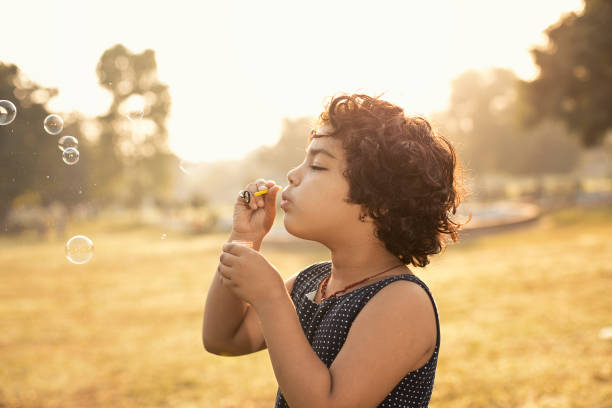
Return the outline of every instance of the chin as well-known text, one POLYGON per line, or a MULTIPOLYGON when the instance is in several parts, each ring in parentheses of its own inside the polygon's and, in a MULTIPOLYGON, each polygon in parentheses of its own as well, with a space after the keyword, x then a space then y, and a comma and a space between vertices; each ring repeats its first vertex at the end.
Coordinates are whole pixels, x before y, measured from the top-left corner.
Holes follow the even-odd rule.
POLYGON ((294 222, 292 222, 288 220, 288 216, 286 213, 283 222, 284 220, 284 225, 287 232, 292 235, 298 238, 308 240, 307 233, 306 235, 304 230, 299 228, 299 224, 297 227, 294 222))
POLYGON ((319 232, 318 234, 316 230, 313 230, 312 225, 307 224, 305 228, 300 228, 305 225, 296 224, 295 222, 289 221, 286 216, 284 220, 284 225, 287 232, 291 235, 295 237, 303 240, 316 242, 326 246, 321 238, 326 235, 319 232))
POLYGON ((286 212, 283 220, 284 226, 287 232, 292 235, 297 236, 296 233, 297 231, 292 227, 292 223, 287 220, 287 215, 286 212))

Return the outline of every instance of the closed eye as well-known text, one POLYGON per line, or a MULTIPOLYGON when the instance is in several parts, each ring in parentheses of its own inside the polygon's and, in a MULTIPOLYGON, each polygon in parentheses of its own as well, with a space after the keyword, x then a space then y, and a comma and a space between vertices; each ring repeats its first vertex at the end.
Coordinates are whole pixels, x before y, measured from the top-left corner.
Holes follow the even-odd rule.
POLYGON ((316 166, 311 165, 310 168, 311 168, 316 171, 326 170, 327 169, 316 166))

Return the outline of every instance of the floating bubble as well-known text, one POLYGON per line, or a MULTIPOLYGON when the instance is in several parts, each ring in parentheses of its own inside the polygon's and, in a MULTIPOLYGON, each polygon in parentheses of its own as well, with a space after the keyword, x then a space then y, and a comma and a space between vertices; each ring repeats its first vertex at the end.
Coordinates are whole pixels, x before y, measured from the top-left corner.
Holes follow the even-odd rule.
POLYGON ((132 120, 133 121, 142 119, 142 118, 144 114, 144 110, 142 109, 134 109, 136 110, 131 110, 127 115, 128 119, 132 120))
POLYGON ((127 118, 133 121, 139 120, 143 118, 145 112, 146 100, 142 95, 138 94, 133 94, 123 101, 120 108, 125 114, 127 118))
POLYGON ((199 162, 195 162, 186 160, 181 160, 179 164, 179 169, 184 173, 188 175, 195 175, 201 172, 203 168, 203 164, 199 162))
POLYGON ((15 105, 11 101, 5 100, 0 100, 0 125, 7 125, 11 123, 15 119, 17 111, 15 105))
POLYGON ((87 262, 92 258, 94 250, 94 246, 92 241, 87 237, 83 235, 77 235, 69 239, 66 244, 65 249, 66 256, 68 260, 75 264, 83 264, 87 262))
POLYGON ((68 147, 63 151, 62 158, 65 163, 69 165, 73 165, 79 161, 79 152, 76 148, 70 147, 68 147))
POLYGON ((63 129, 64 123, 63 119, 57 114, 50 114, 45 118, 44 123, 44 128, 46 132, 52 135, 56 135, 60 133, 63 129))
POLYGON ((58 141, 58 146, 61 151, 65 151, 65 149, 69 148, 73 148, 78 149, 78 139, 73 136, 62 136, 58 141))
POLYGON ((183 173, 187 174, 191 174, 191 164, 188 162, 184 160, 181 160, 179 164, 179 168, 183 173))
POLYGON ((168 237, 167 236, 165 233, 161 235, 161 239, 164 240, 168 237))

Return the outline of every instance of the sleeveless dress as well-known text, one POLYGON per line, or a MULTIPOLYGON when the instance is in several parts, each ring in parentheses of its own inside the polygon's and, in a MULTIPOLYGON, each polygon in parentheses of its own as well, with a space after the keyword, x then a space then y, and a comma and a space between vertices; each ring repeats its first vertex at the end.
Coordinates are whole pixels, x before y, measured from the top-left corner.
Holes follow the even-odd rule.
MULTIPOLYGON (((432 357, 419 369, 407 373, 377 407, 402 407, 419 408, 428 406, 433 389, 440 342, 440 329, 438 313, 434 299, 427 286, 418 278, 411 274, 396 275, 323 301, 319 305, 313 301, 321 280, 331 273, 331 260, 313 264, 300 272, 296 278, 290 295, 294 303, 303 330, 310 344, 317 355, 329 368, 342 347, 345 341, 353 321, 364 306, 376 293, 387 285, 398 280, 408 280, 419 284, 428 294, 432 302, 436 318, 437 334, 437 341, 432 357)), ((274 408, 285 408, 290 407, 278 387, 274 408)))

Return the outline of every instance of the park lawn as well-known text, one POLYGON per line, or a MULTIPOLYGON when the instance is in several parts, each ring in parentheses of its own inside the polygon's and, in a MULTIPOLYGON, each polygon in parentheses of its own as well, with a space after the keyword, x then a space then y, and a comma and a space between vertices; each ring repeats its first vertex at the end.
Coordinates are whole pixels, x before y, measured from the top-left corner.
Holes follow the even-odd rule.
MULTIPOLYGON (((121 229, 107 227, 112 223, 98 222, 70 226, 67 237, 81 233, 93 239, 96 254, 88 264, 73 265, 64 258, 64 240, 49 239, 41 242, 29 234, 16 238, 0 237, 0 407, 272 407, 278 386, 266 350, 240 357, 222 357, 205 352, 201 340, 201 324, 206 295, 227 234, 187 236, 151 228, 121 229)), ((522 229, 460 241, 434 257, 425 269, 411 268, 432 290, 441 320, 441 345, 435 385, 430 407, 522 407, 611 407, 612 393, 612 341, 598 338, 601 327, 612 326, 612 244, 608 236, 612 230, 611 209, 562 210, 545 216, 538 222, 522 229)), ((264 243, 262 251, 286 278, 314 262, 330 259, 327 250, 319 245, 279 246, 264 243)))

